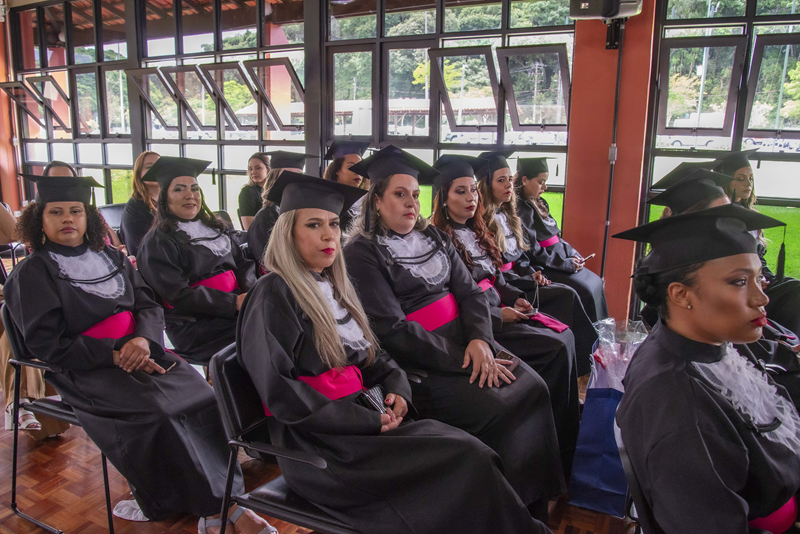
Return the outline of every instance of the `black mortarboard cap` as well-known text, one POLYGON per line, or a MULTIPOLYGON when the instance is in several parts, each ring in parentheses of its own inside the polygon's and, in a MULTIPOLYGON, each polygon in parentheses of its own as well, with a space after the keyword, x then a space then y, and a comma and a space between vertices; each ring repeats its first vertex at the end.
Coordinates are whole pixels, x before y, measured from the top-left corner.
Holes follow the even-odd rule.
POLYGON ((268 200, 280 205, 280 213, 305 208, 319 208, 340 215, 349 209, 359 199, 366 194, 366 190, 311 176, 288 171, 284 171, 269 191, 268 200))
POLYGON ((304 169, 305 165, 305 159, 318 157, 309 154, 278 150, 263 153, 270 156, 270 166, 272 169, 287 168, 293 168, 304 169))
POLYGON ((649 204, 668 206, 672 211, 674 215, 680 214, 703 200, 726 196, 723 187, 732 180, 730 176, 703 169, 695 169, 680 181, 648 201, 649 204))
POLYGON ((57 176, 53 177, 25 174, 21 174, 27 179, 33 181, 37 184, 37 202, 44 204, 52 202, 81 202, 88 205, 92 199, 92 187, 105 187, 96 181, 93 177, 88 176, 84 177, 72 176, 57 176))
POLYGON ((435 162, 433 167, 440 173, 434 180, 434 190, 437 191, 454 180, 464 177, 470 177, 474 179, 483 175, 488 165, 487 160, 465 155, 448 154, 442 156, 435 162))
POLYGON ((153 165, 142 178, 142 181, 157 182, 161 189, 167 188, 173 179, 182 176, 190 176, 196 178, 212 163, 210 161, 187 158, 167 156, 161 156, 153 165))
POLYGON ((703 262, 744 253, 757 253, 757 240, 749 231, 786 225, 783 222, 737 205, 730 204, 661 219, 612 236, 616 238, 650 243, 652 250, 642 261, 635 274, 654 274, 703 262))
POLYGON ((374 183, 395 174, 407 174, 416 178, 420 185, 433 185, 433 179, 440 173, 436 169, 414 156, 393 145, 389 145, 351 167, 350 171, 361 176, 366 176, 374 183))
POLYGON ((479 154, 479 158, 488 160, 489 165, 487 177, 491 178, 492 174, 499 169, 509 167, 507 160, 516 150, 505 150, 503 151, 490 151, 479 154))
POLYGON ((736 171, 741 168, 751 166, 749 159, 750 156, 756 153, 759 149, 753 149, 742 151, 730 152, 714 160, 712 170, 733 176, 736 171))
POLYGON ((331 160, 345 157, 346 155, 355 154, 358 154, 361 158, 369 147, 371 143, 366 141, 333 141, 333 142, 323 158, 326 160, 331 160))
MULTIPOLYGON (((714 165, 714 161, 706 161, 702 162, 682 162, 650 187, 653 189, 666 189, 680 182, 685 178, 698 170, 711 170, 714 165)), ((730 177, 729 181, 733 179, 730 177)))
POLYGON ((540 157, 538 158, 519 158, 517 164, 517 171, 520 176, 524 176, 528 178, 532 178, 542 173, 549 173, 549 168, 546 160, 557 158, 547 157, 540 157))

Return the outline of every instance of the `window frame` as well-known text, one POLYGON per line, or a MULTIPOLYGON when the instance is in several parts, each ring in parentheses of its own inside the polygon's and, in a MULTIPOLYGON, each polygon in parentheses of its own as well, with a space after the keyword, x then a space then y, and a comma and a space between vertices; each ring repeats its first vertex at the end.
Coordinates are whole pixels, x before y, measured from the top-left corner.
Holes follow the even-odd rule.
MULTIPOLYGON (((419 142, 420 141, 431 141, 435 140, 433 123, 437 108, 438 100, 435 95, 436 91, 434 87, 433 76, 430 74, 429 87, 428 135, 399 135, 389 134, 389 120, 390 116, 389 101, 389 68, 390 54, 392 50, 427 49, 426 54, 431 49, 438 47, 438 39, 425 39, 395 43, 386 43, 382 46, 381 55, 381 64, 387 66, 381 74, 382 83, 386 90, 381 92, 381 117, 379 134, 381 140, 389 141, 402 140, 419 142)), ((429 57, 429 67, 432 73, 432 62, 429 57)))
POLYGON ((289 57, 269 58, 247 60, 241 63, 249 74, 256 93, 256 98, 263 115, 267 119, 268 129, 275 131, 297 132, 305 130, 305 124, 284 124, 268 93, 261 82, 255 69, 260 67, 279 66, 284 66, 289 74, 291 81, 305 107, 305 90, 289 57))
MULTIPOLYGON (((137 69, 126 69, 125 72, 128 77, 129 83, 133 81, 133 86, 139 95, 154 114, 156 118, 165 131, 175 132, 180 130, 180 108, 179 101, 170 89, 169 83, 163 79, 163 75, 159 72, 159 67, 146 67, 137 69), (169 126, 157 108, 150 99, 149 96, 136 78, 138 76, 149 76, 154 74, 161 80, 171 97, 178 107, 178 125, 174 126, 169 126)), ((145 123, 149 122, 148 116, 145 112, 145 123)))
MULTIPOLYGON (((379 107, 381 104, 379 91, 374 89, 378 86, 379 75, 377 59, 379 55, 374 44, 350 44, 346 45, 328 46, 326 52, 326 74, 328 82, 328 86, 332 87, 335 82, 335 55, 345 53, 367 52, 371 54, 371 79, 372 89, 371 93, 372 107, 371 134, 353 134, 335 135, 335 90, 326 91, 326 108, 327 138, 331 140, 349 140, 368 141, 372 143, 379 143, 379 126, 381 120, 379 107)), ((331 41, 337 43, 341 41, 331 41)))
MULTIPOLYGON (((52 75, 47 74, 36 76, 31 76, 25 77, 25 81, 29 87, 38 97, 50 114, 51 118, 55 120, 64 131, 74 139, 74 133, 73 128, 67 127, 53 107, 46 101, 48 100, 35 84, 49 82, 54 86, 59 94, 64 100, 69 108, 71 116, 72 109, 71 100, 52 75)), ((69 80, 69 71, 65 71, 68 78, 69 80)), ((72 118, 70 115, 70 121, 72 125, 72 118)))
POLYGON ((182 114, 186 114, 180 121, 178 128, 184 138, 187 130, 186 126, 191 125, 192 129, 197 132, 210 131, 217 131, 218 125, 210 126, 205 125, 189 103, 187 98, 180 89, 177 83, 169 74, 176 73, 194 72, 207 92, 217 106, 217 99, 213 88, 203 74, 198 65, 186 65, 157 67, 153 67, 160 72, 162 78, 166 80, 169 87, 179 101, 179 118, 182 114))
MULTIPOLYGON (((213 63, 209 63, 197 65, 214 91, 215 98, 224 116, 224 120, 237 131, 260 131, 262 119, 260 112, 257 117, 257 124, 253 125, 242 125, 234 111, 228 102, 224 95, 224 90, 217 84, 211 71, 225 70, 232 69, 238 71, 245 83, 245 85, 257 103, 259 98, 252 86, 252 84, 242 66, 240 61, 228 61, 230 62, 213 63)), ((225 127, 219 120, 218 125, 220 132, 224 137, 225 127)), ((258 142, 258 139, 250 141, 258 142)))

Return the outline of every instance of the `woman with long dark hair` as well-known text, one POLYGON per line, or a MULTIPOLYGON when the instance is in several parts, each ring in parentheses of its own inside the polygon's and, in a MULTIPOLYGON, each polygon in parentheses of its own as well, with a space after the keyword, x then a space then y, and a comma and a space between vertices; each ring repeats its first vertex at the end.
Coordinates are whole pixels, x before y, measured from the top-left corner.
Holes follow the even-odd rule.
POLYGON ((161 157, 150 171, 156 176, 161 189, 158 200, 156 220, 153 227, 142 242, 137 263, 144 278, 164 302, 167 333, 177 352, 195 361, 206 362, 217 352, 234 341, 237 315, 245 294, 255 281, 254 263, 244 257, 240 249, 232 239, 226 224, 212 213, 205 203, 196 176, 203 172, 210 162, 185 158, 161 157))
MULTIPOLYGON (((13 270, 4 288, 7 306, 31 356, 53 366, 47 377, 67 404, 71 406, 86 433, 130 484, 135 500, 119 502, 114 513, 120 517, 136 520, 163 520, 179 512, 200 516, 199 531, 219 525, 218 518, 224 495, 228 450, 213 390, 195 370, 162 347, 164 321, 162 308, 138 272, 121 252, 105 243, 105 222, 89 201, 92 187, 102 187, 91 178, 76 177, 38 178, 39 200, 27 207, 18 224, 18 235, 33 252, 13 270)), ((269 526, 254 514, 232 508, 231 522, 239 521, 235 530, 258 530, 269 526)), ((232 490, 237 494, 245 491, 240 471, 232 490)))
POLYGON ((446 234, 428 223, 419 213, 419 181, 430 184, 437 171, 417 158, 390 145, 353 167, 353 171, 370 177, 370 189, 344 251, 349 271, 371 323, 382 345, 403 368, 420 376, 419 383, 412 383, 414 403, 421 416, 449 424, 473 434, 497 452, 503 461, 508 479, 522 500, 538 518, 546 519, 548 499, 564 492, 564 481, 549 396, 545 382, 523 362, 514 369, 511 361, 496 357, 491 317, 486 300, 446 234))
POLYGON ((120 233, 130 255, 136 257, 140 243, 151 227, 155 217, 159 188, 157 181, 148 174, 153 165, 160 157, 158 153, 151 151, 145 151, 138 156, 134 164, 132 182, 132 195, 126 205, 121 217, 120 233))
POLYGON ((502 256, 482 219, 483 206, 475 178, 488 161, 466 156, 444 155, 433 165, 440 173, 435 182, 437 192, 434 199, 433 225, 449 235, 461 258, 470 271, 473 279, 483 291, 489 304, 495 341, 525 362, 543 378, 548 386, 558 435, 562 461, 566 476, 570 473, 580 419, 574 337, 566 325, 533 309, 521 290, 506 283, 501 270, 502 256))
MULTIPOLYGON (((323 175, 324 179, 363 189, 368 189, 368 180, 352 171, 352 167, 361 161, 365 152, 369 148, 370 142, 342 141, 334 141, 323 159, 331 160, 323 175)), ((342 214, 341 225, 343 237, 347 234, 352 222, 360 212, 360 202, 356 202, 346 213, 342 214)))
POLYGON ((769 299, 761 290, 762 272, 753 231, 784 224, 738 205, 725 205, 665 218, 619 234, 613 237, 650 243, 652 249, 635 270, 634 287, 639 298, 658 309, 660 319, 633 357, 624 380, 625 394, 615 415, 628 456, 660 533, 752 532, 783 533, 793 525, 798 513, 796 494, 800 488, 800 417, 785 390, 732 346, 757 342, 767 321, 766 306, 769 299))

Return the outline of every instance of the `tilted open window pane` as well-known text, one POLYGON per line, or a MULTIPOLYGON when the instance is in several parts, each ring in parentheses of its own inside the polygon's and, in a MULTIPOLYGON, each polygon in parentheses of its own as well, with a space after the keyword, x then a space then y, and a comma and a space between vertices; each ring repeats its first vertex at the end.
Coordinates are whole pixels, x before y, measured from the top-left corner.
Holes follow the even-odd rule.
POLYGON ((96 52, 94 16, 94 2, 91 0, 78 0, 71 3, 72 19, 72 43, 74 64, 91 63, 97 61, 96 56, 96 52))
POLYGON ((21 135, 25 138, 34 139, 39 138, 43 139, 47 137, 45 112, 43 102, 26 87, 20 82, 7 82, 5 83, 0 83, 0 88, 8 94, 10 98, 16 102, 18 111, 21 115, 23 131, 21 135))
POLYGON ((430 99, 431 89, 430 68, 431 62, 425 48, 389 49, 388 76, 388 118, 387 135, 416 136, 428 136, 430 132, 430 99))
POLYGON ((328 0, 329 26, 329 40, 333 41, 340 40, 373 38, 377 36, 377 0, 357 0, 353 1, 333 0, 328 0))
POLYGON ((486 30, 497 29, 501 28, 502 18, 502 3, 496 0, 445 0, 444 27, 444 32, 456 32, 486 30))
POLYGON ((372 135, 373 104, 372 95, 372 52, 365 51, 337 53, 333 55, 334 96, 333 110, 334 136, 356 135, 361 136, 372 135))
POLYGON ((730 136, 734 119, 736 93, 742 73, 745 40, 743 36, 721 36, 713 37, 668 39, 663 42, 660 69, 660 83, 661 91, 659 105, 658 134, 678 136, 730 136))
POLYGON ((257 5, 256 0, 222 0, 221 11, 222 49, 226 50, 233 49, 254 48, 258 46, 256 22, 258 18, 257 5))
POLYGON ((78 133, 84 135, 100 135, 100 121, 98 107, 97 77, 95 72, 76 73, 76 93, 78 121, 79 124, 78 133))
POLYGON ((386 0, 385 7, 385 36, 419 35, 435 33, 436 27, 436 0, 386 0))
POLYGON ((106 112, 107 116, 106 120, 109 134, 130 135, 131 130, 128 95, 127 88, 127 77, 122 69, 105 71, 105 94, 106 112))
POLYGON ((569 0, 547 0, 533 1, 527 0, 525 1, 512 1, 510 12, 510 28, 517 28, 573 25, 573 21, 569 16, 569 0))
POLYGON ((62 71, 43 76, 29 76, 25 80, 49 110, 53 121, 54 138, 70 138, 72 132, 71 128, 70 101, 68 94, 69 86, 67 79, 67 71, 62 71))
POLYGON ((174 16, 173 0, 146 0, 145 4, 146 16, 147 45, 146 56, 155 56, 174 55, 176 51, 175 39, 176 31, 174 16))
POLYGON ((264 18, 265 24, 264 29, 265 45, 298 44, 304 43, 304 0, 284 0, 283 2, 277 3, 267 1, 263 4, 265 9, 264 18))
POLYGON ((178 127, 178 106, 173 96, 160 76, 157 68, 126 70, 127 75, 150 109, 150 114, 148 138, 164 138, 177 137, 178 127))
POLYGON ((226 119, 225 130, 225 139, 257 139, 258 111, 255 92, 248 81, 244 71, 238 62, 228 62, 213 64, 204 64, 199 66, 215 93, 226 119))
POLYGON ((213 4, 212 0, 182 0, 181 7, 181 21, 183 53, 214 52, 214 25, 213 4))
POLYGON ((172 90, 183 103, 185 109, 187 125, 187 138, 216 138, 217 110, 216 102, 213 97, 213 89, 205 79, 197 66, 192 65, 177 67, 164 67, 160 68, 161 73, 170 85, 172 90))
POLYGON ((101 12, 103 52, 105 61, 114 61, 127 59, 128 55, 125 22, 126 15, 125 10, 125 4, 123 0, 100 0, 101 12))
POLYGON ((29 69, 40 68, 41 64, 40 55, 40 44, 37 9, 36 8, 18 12, 21 43, 18 49, 19 53, 19 66, 23 69, 29 69))
POLYGON ((501 76, 505 88, 509 114, 513 129, 519 131, 549 130, 566 131, 569 100, 569 69, 567 57, 567 48, 565 44, 539 45, 523 47, 497 48, 497 53, 501 76))
POLYGON ((291 131, 301 131, 304 127, 304 90, 289 58, 271 58, 244 62, 245 67, 253 80, 260 97, 270 130, 291 131))
POLYGON ((800 64, 797 59, 800 52, 800 34, 768 34, 757 36, 750 75, 748 81, 748 102, 746 114, 747 127, 744 133, 745 138, 789 138, 800 139, 800 64))
POLYGON ((449 132, 475 132, 490 131, 497 132, 497 98, 498 82, 491 46, 474 47, 435 49, 430 50, 432 80, 439 89, 442 105, 447 118, 447 128, 443 123, 442 131, 449 127, 449 132))
POLYGON ((669 0, 667 8, 667 19, 696 19, 732 17, 744 16, 746 0, 729 0, 725 2, 700 0, 669 0))

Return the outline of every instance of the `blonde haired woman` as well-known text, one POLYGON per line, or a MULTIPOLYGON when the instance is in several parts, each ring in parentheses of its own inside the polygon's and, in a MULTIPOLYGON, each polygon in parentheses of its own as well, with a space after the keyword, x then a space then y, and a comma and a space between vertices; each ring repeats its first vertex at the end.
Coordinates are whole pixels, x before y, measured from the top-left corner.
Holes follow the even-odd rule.
POLYGON ((321 455, 327 463, 325 470, 278 459, 282 474, 294 491, 361 532, 387 533, 424 532, 548 532, 544 525, 533 520, 502 474, 499 459, 488 447, 461 431, 434 421, 404 422, 411 393, 405 374, 379 347, 347 273, 340 249, 339 218, 365 191, 297 173, 285 173, 274 186, 270 198, 282 208, 264 258, 270 273, 259 280, 244 302, 237 340, 240 358, 256 386, 266 411, 272 442, 321 455), (376 407, 365 401, 364 387, 384 387, 373 399, 376 407))
POLYGON ((156 210, 156 204, 160 190, 158 184, 153 177, 147 176, 149 170, 160 157, 158 153, 151 151, 145 151, 138 156, 134 164, 132 183, 133 194, 126 205, 121 218, 120 234, 130 256, 136 256, 140 243, 152 225, 156 210))

